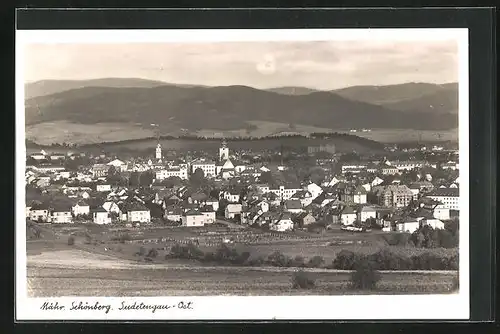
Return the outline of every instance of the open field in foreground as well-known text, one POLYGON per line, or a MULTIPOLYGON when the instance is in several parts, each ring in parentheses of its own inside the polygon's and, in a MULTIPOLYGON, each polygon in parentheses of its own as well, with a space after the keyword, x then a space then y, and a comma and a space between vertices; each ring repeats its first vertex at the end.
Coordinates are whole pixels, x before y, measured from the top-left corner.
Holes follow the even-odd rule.
MULTIPOLYGON (((316 281, 316 288, 308 290, 295 290, 291 288, 291 280, 293 269, 287 268, 215 267, 205 267, 194 264, 183 264, 175 261, 158 264, 147 264, 123 260, 108 256, 87 252, 61 245, 50 250, 39 249, 34 253, 27 252, 27 274, 28 294, 32 297, 85 296, 136 296, 187 295, 191 296, 202 295, 328 295, 361 294, 365 292, 349 290, 347 286, 350 273, 346 271, 314 269, 307 274, 316 281)), ((456 273, 452 272, 382 272, 382 279, 374 293, 398 294, 407 293, 411 294, 422 293, 449 293, 456 273)))

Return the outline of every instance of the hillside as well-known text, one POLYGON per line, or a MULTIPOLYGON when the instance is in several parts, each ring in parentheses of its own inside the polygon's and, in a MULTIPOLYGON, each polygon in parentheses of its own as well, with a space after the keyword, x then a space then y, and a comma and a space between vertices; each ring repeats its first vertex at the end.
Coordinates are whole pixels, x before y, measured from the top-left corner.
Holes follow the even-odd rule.
POLYGON ((311 93, 318 92, 318 90, 313 89, 305 87, 296 87, 290 86, 288 87, 279 87, 267 89, 266 90, 270 92, 287 95, 306 95, 311 93))
POLYGON ((413 113, 423 112, 444 113, 458 113, 458 89, 451 88, 444 89, 438 92, 427 94, 416 98, 390 103, 384 104, 385 107, 390 109, 403 111, 413 113))
POLYGON ((25 87, 25 96, 27 100, 34 97, 49 95, 75 89, 86 87, 142 87, 147 88, 168 85, 164 82, 135 78, 100 78, 102 79, 80 80, 44 80, 26 84, 25 87))
MULTIPOLYGON (((332 91, 332 92, 348 99, 379 105, 395 105, 397 102, 403 104, 404 101, 409 101, 430 96, 434 98, 439 97, 439 93, 449 94, 447 93, 451 91, 456 92, 458 97, 458 83, 452 83, 440 85, 425 83, 407 83, 403 84, 380 86, 354 86, 332 91)), ((407 110, 412 108, 403 107, 403 110, 407 110)))
POLYGON ((391 110, 382 106, 351 100, 329 92, 316 92, 306 95, 287 95, 264 91, 244 86, 202 87, 159 86, 150 88, 130 88, 86 87, 50 95, 33 98, 26 101, 26 125, 46 122, 63 121, 84 124, 107 123, 133 123, 147 125, 152 123, 183 128, 191 130, 211 129, 228 130, 245 128, 249 126, 248 121, 264 121, 306 125, 334 129, 365 128, 391 128, 428 130, 449 129, 457 126, 458 120, 456 115, 432 113, 423 118, 418 113, 391 110))

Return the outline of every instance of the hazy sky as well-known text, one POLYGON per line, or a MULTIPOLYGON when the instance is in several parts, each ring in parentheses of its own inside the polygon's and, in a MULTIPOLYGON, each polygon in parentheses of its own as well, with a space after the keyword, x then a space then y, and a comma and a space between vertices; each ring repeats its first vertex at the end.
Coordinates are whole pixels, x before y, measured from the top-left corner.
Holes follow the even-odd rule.
POLYGON ((458 81, 458 48, 455 40, 421 42, 353 41, 311 42, 249 42, 241 43, 229 42, 207 43, 93 44, 29 44, 25 50, 25 80, 29 82, 48 79, 86 79, 116 77, 132 77, 157 80, 173 83, 211 85, 245 85, 261 88, 285 86, 302 86, 321 89, 332 89, 355 85, 381 85, 414 82, 444 83, 458 81))

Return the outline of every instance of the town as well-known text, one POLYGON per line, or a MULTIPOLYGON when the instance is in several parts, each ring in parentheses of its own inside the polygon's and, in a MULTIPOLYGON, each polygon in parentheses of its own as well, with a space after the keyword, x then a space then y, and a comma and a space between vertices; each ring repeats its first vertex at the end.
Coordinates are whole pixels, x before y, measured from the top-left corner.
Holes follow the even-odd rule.
POLYGON ((279 232, 307 230, 319 231, 338 228, 349 231, 413 232, 425 225, 442 230, 448 220, 458 220, 459 204, 458 150, 435 145, 430 147, 402 148, 392 145, 380 154, 336 153, 334 144, 310 146, 303 152, 275 152, 274 156, 261 152, 238 151, 223 139, 217 152, 190 152, 172 157, 169 152, 164 153, 160 142, 150 155, 124 158, 111 154, 92 154, 84 152, 48 153, 43 151, 26 156, 26 220, 42 224, 72 224, 79 223, 133 227, 160 225, 195 227, 214 225, 218 226, 245 227, 279 232))

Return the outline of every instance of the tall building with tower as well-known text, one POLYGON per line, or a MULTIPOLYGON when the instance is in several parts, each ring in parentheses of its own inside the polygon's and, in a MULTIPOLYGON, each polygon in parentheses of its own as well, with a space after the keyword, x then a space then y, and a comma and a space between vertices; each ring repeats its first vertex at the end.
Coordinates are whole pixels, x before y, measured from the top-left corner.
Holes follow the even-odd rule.
POLYGON ((156 149, 156 160, 159 162, 161 162, 162 158, 162 150, 161 145, 162 144, 158 143, 156 149))
POLYGON ((229 159, 229 147, 228 149, 226 140, 223 140, 220 148, 219 149, 219 161, 221 161, 221 162, 226 160, 229 159))

